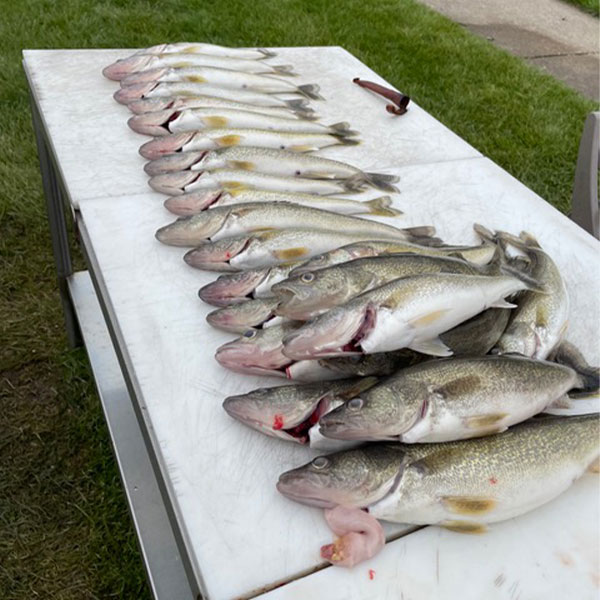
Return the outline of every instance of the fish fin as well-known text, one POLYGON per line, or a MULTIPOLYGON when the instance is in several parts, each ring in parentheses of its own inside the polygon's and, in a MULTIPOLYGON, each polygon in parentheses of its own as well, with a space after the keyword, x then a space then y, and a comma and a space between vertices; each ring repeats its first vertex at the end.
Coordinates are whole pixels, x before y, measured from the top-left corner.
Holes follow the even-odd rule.
POLYGON ((273 251, 273 255, 280 260, 291 260, 305 256, 310 253, 310 249, 306 247, 295 247, 291 248, 287 248, 282 250, 277 250, 273 251))
POLYGON ((171 68, 183 68, 194 67, 194 63, 192 61, 183 59, 182 60, 178 62, 171 65, 171 68))
POLYGON ((185 77, 185 80, 190 82, 197 83, 203 83, 207 82, 205 78, 199 75, 190 75, 185 77))
POLYGON ((440 526, 452 531, 460 533, 471 534, 482 534, 487 532, 487 527, 483 524, 473 522, 465 521, 454 520, 444 521, 445 522, 440 523, 440 526))
POLYGON ((358 176, 351 177, 340 181, 346 191, 353 192, 358 192, 363 191, 366 183, 362 176, 358 175, 358 176))
POLYGON ((404 214, 402 211, 391 207, 392 199, 390 196, 382 196, 362 203, 370 207, 368 214, 380 216, 396 217, 404 214))
MULTIPOLYGON (((545 409, 567 409, 573 406, 571 398, 568 394, 564 394, 550 403, 545 409)), ((542 411, 546 413, 546 410, 542 411)))
POLYGON ((318 120, 318 116, 312 109, 306 108, 289 108, 298 118, 303 120, 314 121, 318 120))
POLYGON ((416 328, 429 325, 435 322, 446 314, 450 309, 442 309, 423 314, 418 317, 411 319, 409 322, 410 325, 416 328))
POLYGON ((496 235, 491 231, 484 226, 478 223, 474 223, 473 228, 476 233, 481 239, 483 241, 487 241, 496 244, 497 240, 496 235))
POLYGON ((297 75, 293 70, 293 66, 291 65, 272 65, 273 70, 279 75, 288 76, 297 76, 297 75))
POLYGON ((500 268, 500 272, 505 275, 511 276, 522 281, 526 286, 527 290, 546 295, 549 293, 544 285, 521 270, 508 265, 502 265, 500 268))
POLYGON ((534 236, 528 232, 524 231, 520 232, 519 237, 526 246, 536 248, 541 248, 540 244, 534 236))
POLYGON ((338 140, 338 143, 342 145, 359 145, 361 142, 361 140, 332 133, 331 136, 338 140))
POLYGON ((367 183, 373 187, 388 192, 399 193, 399 189, 391 183, 397 183, 400 179, 398 176, 389 175, 371 172, 362 173, 367 183))
POLYGON ((592 461, 592 462, 586 469, 588 472, 597 474, 600 473, 600 457, 599 457, 592 461))
POLYGON ((409 348, 423 354, 435 356, 449 356, 453 355, 453 351, 442 342, 440 338, 436 338, 434 339, 426 340, 416 343, 411 344, 409 348))
POLYGON ((446 509, 455 514, 468 515, 482 515, 491 512, 496 506, 497 502, 496 499, 477 496, 443 496, 440 501, 446 509))
POLYGON ((355 397, 364 391, 374 386, 379 381, 378 377, 371 376, 361 378, 346 388, 342 391, 335 394, 336 398, 339 398, 343 400, 347 400, 355 397))
POLYGON ((308 170, 301 173, 301 177, 309 178, 314 179, 325 179, 334 180, 337 178, 329 172, 325 171, 308 170))
POLYGON ((324 98, 318 94, 320 87, 316 84, 306 84, 297 87, 298 92, 307 98, 315 100, 324 100, 324 98))
POLYGON ((262 60, 265 58, 269 58, 274 57, 278 54, 272 51, 271 51, 264 48, 257 48, 257 51, 265 55, 258 60, 262 60))
POLYGON ((547 359, 570 367, 576 371, 579 377, 578 383, 575 387, 582 390, 589 391, 596 391, 600 389, 600 368, 589 365, 580 350, 573 344, 564 340, 553 350, 552 355, 547 359))
POLYGON ((295 98, 297 99, 286 100, 285 103, 287 106, 293 110, 298 110, 314 112, 308 106, 308 101, 304 98, 295 98))
POLYGON ((517 307, 517 305, 516 304, 507 302, 506 300, 500 299, 490 305, 490 308, 503 308, 512 309, 517 307))
POLYGON ((319 148, 315 146, 313 146, 306 144, 296 144, 298 145, 293 145, 289 147, 289 150, 296 152, 309 152, 318 150, 319 148))
POLYGON ((464 423, 467 428, 472 429, 488 429, 493 427, 495 428, 499 422, 509 415, 506 413, 499 413, 493 414, 476 415, 464 418, 464 423))
POLYGON ((439 395, 443 398, 447 398, 447 397, 471 392, 481 385, 481 378, 477 375, 466 375, 462 377, 458 377, 447 383, 439 386, 433 385, 430 391, 434 394, 439 395))
POLYGON ((231 160, 227 162, 232 168, 244 170, 255 170, 256 166, 253 162, 249 161, 231 160))
POLYGON ((227 118, 218 116, 208 116, 206 117, 202 117, 203 121, 212 128, 221 128, 226 126, 228 121, 227 118))
POLYGON ((226 147, 239 145, 243 138, 243 136, 235 134, 231 134, 222 136, 213 139, 220 146, 226 147))
POLYGON ((235 181, 222 181, 221 184, 222 188, 232 195, 235 191, 240 192, 245 190, 252 189, 250 187, 243 183, 235 181))
POLYGON ((347 122, 340 122, 329 125, 329 129, 333 131, 336 135, 341 136, 354 136, 359 135, 359 131, 354 131, 350 129, 350 124, 347 122))

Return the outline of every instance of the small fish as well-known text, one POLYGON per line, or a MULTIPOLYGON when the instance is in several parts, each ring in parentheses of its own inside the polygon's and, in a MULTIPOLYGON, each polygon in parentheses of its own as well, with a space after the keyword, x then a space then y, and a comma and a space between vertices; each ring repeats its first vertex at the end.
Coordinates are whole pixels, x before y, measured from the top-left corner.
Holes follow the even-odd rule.
POLYGON ((148 82, 129 86, 119 89, 113 96, 116 101, 122 104, 128 104, 145 99, 206 96, 219 98, 225 100, 252 104, 258 107, 285 107, 295 109, 305 107, 308 101, 304 98, 288 99, 281 98, 276 95, 246 90, 237 90, 195 82, 164 83, 158 82, 148 82))
POLYGON ((185 171, 165 173, 151 177, 148 184, 156 191, 173 196, 181 195, 202 190, 211 190, 236 191, 250 189, 261 189, 285 193, 308 193, 316 195, 328 195, 345 192, 355 192, 362 191, 361 184, 351 180, 321 180, 298 177, 270 175, 256 172, 237 169, 217 169, 213 171, 185 171))
MULTIPOLYGON (((235 109, 206 107, 182 110, 169 110, 139 115, 135 115, 128 120, 129 127, 138 133, 159 137, 165 136, 171 133, 178 133, 218 128, 233 128, 240 129, 244 128, 304 133, 330 134, 344 136, 358 135, 356 131, 349 130, 349 123, 343 122, 328 125, 324 125, 313 121, 295 118, 291 113, 284 117, 261 112, 235 109)), ((241 164, 234 164, 233 167, 239 167, 241 164)))
POLYGON ((278 302, 275 298, 258 298, 220 308, 208 314, 206 318, 207 322, 214 327, 227 331, 238 333, 243 333, 252 328, 264 328, 278 324, 285 320, 275 314, 274 310, 278 302))
MULTIPOLYGON (((181 216, 191 216, 209 208, 216 207, 259 202, 286 202, 346 215, 373 215, 393 217, 403 215, 402 211, 392 207, 392 199, 388 196, 382 196, 369 200, 361 201, 344 198, 303 193, 278 192, 265 190, 239 189, 226 191, 221 189, 215 190, 192 192, 172 197, 166 200, 164 204, 167 209, 174 214, 181 216)), ((170 156, 177 157, 181 155, 176 154, 170 156)))
POLYGON ((270 148, 248 147, 232 147, 213 151, 180 153, 174 158, 169 155, 146 164, 144 169, 150 176, 171 171, 180 171, 186 169, 193 171, 223 169, 243 169, 272 175, 289 176, 317 179, 337 179, 350 180, 358 184, 364 184, 389 192, 399 191, 393 184, 399 180, 397 176, 378 173, 368 173, 345 163, 309 154, 270 148))
POLYGON ((139 50, 135 55, 146 54, 160 55, 173 53, 196 54, 201 54, 247 60, 260 60, 276 56, 275 52, 262 48, 235 48, 205 43, 178 42, 180 43, 160 44, 139 50))
POLYGON ((137 115, 146 114, 148 124, 160 125, 163 121, 163 111, 192 109, 197 108, 224 108, 257 112, 288 118, 292 117, 313 120, 317 118, 316 114, 310 107, 306 106, 304 100, 292 100, 291 105, 275 106, 259 106, 248 103, 206 95, 196 96, 166 96, 137 100, 128 104, 128 108, 137 115), (153 118, 149 113, 162 113, 153 118))
POLYGON ((533 419, 512 428, 503 434, 440 444, 370 444, 354 449, 315 458, 310 463, 282 474, 277 485, 278 491, 292 500, 317 507, 332 508, 338 505, 366 508, 373 517, 393 522, 437 525, 464 533, 483 533, 488 524, 516 517, 548 502, 562 493, 579 477, 598 456, 599 418, 594 416, 559 418, 551 417, 533 419), (540 457, 540 448, 550 460, 540 457))
POLYGON ((233 146, 259 146, 292 150, 296 152, 307 152, 334 145, 357 145, 360 141, 343 135, 331 134, 302 133, 254 129, 216 128, 202 131, 171 134, 151 140, 140 147, 139 152, 145 158, 152 160, 171 153, 214 149, 233 146))
MULTIPOLYGON (((185 262, 195 268, 220 271, 237 271, 272 266, 296 260, 305 260, 316 254, 324 252, 336 247, 356 241, 372 239, 373 234, 348 233, 343 232, 300 229, 287 229, 279 231, 274 230, 205 242, 187 253, 184 257, 185 262)), ((432 227, 404 228, 405 236, 410 239, 425 239, 434 232, 432 227)))
POLYGON ((556 403, 562 403, 568 391, 585 386, 583 380, 573 369, 554 363, 513 356, 486 356, 474 358, 458 358, 433 360, 401 370, 370 390, 351 399, 321 419, 319 428, 324 436, 342 440, 369 441, 395 440, 407 443, 443 442, 495 434, 529 418, 556 403))
POLYGON ((156 74, 157 69, 173 68, 206 67, 220 68, 259 74, 268 74, 289 76, 294 75, 292 66, 286 65, 272 65, 267 62, 204 54, 174 53, 150 54, 135 54, 127 58, 118 60, 105 68, 102 73, 107 78, 118 81, 134 73, 145 73, 153 71, 152 76, 156 74))
POLYGON ((346 303, 331 309, 307 323, 284 339, 284 354, 297 360, 365 353, 387 352, 407 347, 419 352, 435 356, 448 356, 453 353, 438 336, 490 307, 513 308, 504 298, 522 290, 540 290, 539 285, 520 272, 503 267, 503 274, 493 276, 469 275, 445 273, 416 275, 396 280, 364 293, 346 303))
MULTIPOLYGON (((202 212, 191 217, 181 217, 172 223, 160 228, 156 233, 157 240, 169 245, 193 247, 208 239, 217 240, 255 232, 266 232, 262 235, 274 235, 281 234, 283 230, 308 229, 325 234, 331 230, 339 234, 360 235, 401 240, 411 236, 415 231, 396 228, 385 224, 360 218, 332 213, 318 209, 287 203, 257 203, 221 207, 202 212)), ((430 231, 425 229, 426 234, 430 231)))

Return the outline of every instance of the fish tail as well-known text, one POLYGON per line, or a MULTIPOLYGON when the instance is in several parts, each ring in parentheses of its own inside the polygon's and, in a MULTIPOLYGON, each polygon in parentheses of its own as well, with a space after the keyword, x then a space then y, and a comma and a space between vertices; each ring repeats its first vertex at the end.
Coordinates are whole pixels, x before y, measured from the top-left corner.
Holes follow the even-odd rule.
POLYGON ((275 72, 279 75, 288 76, 294 76, 298 75, 293 71, 293 66, 291 65, 273 65, 272 67, 275 72))
POLYGON ((384 216, 393 217, 402 215, 404 213, 397 209, 391 208, 392 200, 391 196, 382 196, 365 202, 363 203, 369 206, 369 214, 380 216, 384 216))
POLYGON ((319 100, 324 100, 324 98, 318 94, 320 87, 316 84, 306 84, 297 87, 298 91, 308 99, 319 100))
POLYGON ((339 144, 346 145, 358 145, 362 142, 361 141, 354 138, 343 136, 345 135, 340 135, 336 133, 329 134, 338 140, 339 144))
POLYGON ((399 193, 399 189, 391 183, 397 183, 400 179, 398 176, 382 174, 381 173, 366 172, 364 175, 368 183, 372 186, 383 191, 399 193))
POLYGON ((313 111, 308 106, 308 101, 304 98, 298 98, 296 99, 285 100, 285 104, 293 111, 299 110, 306 111, 313 111))
POLYGON ((495 234, 484 226, 478 223, 474 223, 473 228, 477 235, 484 241, 490 242, 495 244, 497 243, 497 239, 495 234))
POLYGON ((403 231, 408 234, 411 242, 422 245, 429 246, 440 246, 444 243, 440 238, 434 237, 436 230, 434 226, 418 226, 416 227, 403 228, 403 231))
POLYGON ((297 108, 292 110, 298 118, 305 120, 314 121, 319 118, 317 114, 310 108, 297 108))
POLYGON ((264 59, 265 58, 269 58, 273 57, 277 55, 275 52, 268 50, 264 48, 257 48, 258 51, 264 55, 260 60, 264 59))
POLYGON ((500 267, 500 273, 505 275, 514 277, 523 282, 528 290, 544 294, 548 293, 544 285, 520 269, 512 265, 505 264, 500 267))
POLYGON ((340 122, 330 125, 329 127, 336 135, 341 136, 355 136, 359 135, 359 132, 350 129, 350 124, 346 122, 340 122))
POLYGON ((534 236, 526 231, 522 231, 519 236, 519 239, 528 247, 541 248, 540 244, 534 236))
POLYGON ((364 191, 364 187, 366 183, 365 179, 360 175, 352 177, 339 181, 346 191, 351 192, 360 192, 364 191))
MULTIPOLYGON (((581 390, 585 393, 600 391, 600 367, 594 367, 588 364, 585 358, 579 349, 573 344, 567 341, 563 341, 553 352, 549 358, 555 362, 565 365, 576 371, 579 377, 579 381, 575 388, 581 390)), ((570 393, 570 397, 580 397, 574 395, 570 393)))

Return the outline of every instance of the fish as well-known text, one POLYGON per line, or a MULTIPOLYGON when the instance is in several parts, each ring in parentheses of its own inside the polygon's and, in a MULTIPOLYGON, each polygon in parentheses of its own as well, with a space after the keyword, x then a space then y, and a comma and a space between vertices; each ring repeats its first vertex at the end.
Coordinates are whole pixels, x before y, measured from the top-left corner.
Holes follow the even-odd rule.
POLYGON ((286 378, 286 368, 295 361, 282 354, 282 338, 298 327, 298 324, 292 321, 287 321, 264 329, 249 329, 243 335, 232 341, 224 344, 218 348, 215 354, 215 358, 220 365, 232 371, 239 373, 282 377, 286 378))
POLYGON ((151 54, 160 55, 173 53, 184 54, 202 54, 248 60, 260 60, 276 56, 276 52, 262 48, 235 48, 205 43, 180 42, 178 43, 172 43, 156 45, 139 50, 135 55, 144 54, 151 54))
POLYGON ((298 360, 335 356, 392 351, 407 347, 419 352, 435 356, 450 356, 453 352, 438 336, 490 307, 513 308, 504 298, 522 290, 541 290, 538 284, 519 271, 502 267, 503 273, 495 276, 469 275, 448 273, 422 274, 398 279, 366 292, 316 317, 284 339, 284 353, 291 358, 298 360))
POLYGON ((213 171, 184 171, 160 174, 150 178, 149 185, 156 191, 174 196, 201 190, 214 190, 233 191, 251 189, 262 189, 286 193, 310 193, 316 195, 329 195, 344 192, 362 192, 361 184, 351 180, 321 180, 290 176, 279 176, 238 169, 218 169, 213 171))
POLYGON ((245 302, 219 308, 209 313, 206 317, 207 322, 214 327, 227 331, 238 333, 243 333, 252 328, 265 328, 282 322, 284 319, 275 315, 274 309, 277 305, 277 300, 274 298, 257 298, 245 302))
POLYGON ((320 431, 324 436, 336 439, 360 441, 400 441, 406 443, 433 443, 465 439, 500 433, 553 405, 562 404, 570 390, 586 386, 580 376, 571 368, 551 362, 512 355, 437 359, 403 369, 368 391, 356 396, 323 417, 320 421, 320 431))
POLYGON ((128 120, 129 127, 138 133, 158 137, 165 136, 171 133, 178 133, 218 128, 245 128, 305 133, 315 133, 348 136, 357 135, 357 132, 350 130, 348 123, 342 122, 329 125, 324 125, 315 121, 300 119, 291 114, 284 117, 260 112, 235 109, 209 107, 181 110, 169 110, 133 116, 128 120))
POLYGON ((282 98, 276 95, 246 90, 237 90, 194 82, 147 82, 121 88, 114 93, 113 98, 119 103, 128 105, 139 100, 165 98, 170 100, 174 97, 191 97, 205 96, 219 98, 225 100, 251 104, 257 107, 285 107, 294 109, 307 107, 308 100, 303 97, 290 99, 282 98))
POLYGON ((375 385, 379 379, 373 377, 346 379, 300 385, 286 385, 268 388, 260 388, 244 394, 227 397, 223 403, 223 408, 231 417, 252 428, 266 435, 295 443, 308 445, 310 441, 310 432, 323 414, 342 404, 345 399, 355 396, 375 385))
POLYGON ((178 133, 155 138, 145 143, 140 147, 139 152, 145 158, 152 160, 171 153, 214 149, 235 146, 259 146, 292 150, 296 152, 307 152, 334 145, 359 145, 359 140, 342 135, 327 133, 322 134, 278 131, 274 130, 223 128, 215 128, 202 131, 178 133))
POLYGON ((276 106, 263 106, 217 97, 205 95, 195 96, 162 96, 132 101, 127 107, 134 113, 138 115, 147 114, 148 124, 160 124, 164 122, 162 113, 155 117, 151 117, 150 113, 160 113, 164 111, 179 110, 179 111, 196 108, 225 108, 257 112, 288 118, 300 118, 310 120, 318 119, 313 109, 305 105, 304 100, 300 99, 288 101, 288 105, 276 106))
POLYGON ((119 81, 134 73, 145 73, 154 71, 151 80, 155 78, 156 69, 200 67, 209 67, 234 70, 258 74, 268 74, 288 76, 294 76, 293 67, 289 65, 272 65, 264 61, 260 61, 234 58, 226 56, 217 56, 205 54, 175 53, 149 54, 135 54, 124 59, 120 59, 103 69, 103 75, 109 79, 119 81))
POLYGON ((222 169, 243 169, 272 175, 293 176, 316 179, 339 179, 350 180, 389 192, 398 192, 397 186, 391 185, 399 181, 399 176, 370 172, 366 172, 342 162, 313 155, 271 148, 251 147, 233 147, 212 151, 179 153, 175 159, 170 155, 148 163, 143 167, 147 174, 154 175, 171 171, 189 170, 194 171, 222 169))
POLYGON ((204 302, 216 306, 223 307, 246 302, 250 299, 272 298, 271 289, 272 285, 285 279, 292 268, 300 263, 296 261, 275 266, 255 269, 221 275, 214 281, 200 288, 198 295, 204 302))
MULTIPOLYGON (((378 222, 351 216, 341 215, 318 209, 282 202, 263 203, 236 205, 214 208, 189 217, 180 217, 175 221, 157 230, 156 237, 161 242, 169 245, 193 247, 202 243, 208 239, 215 241, 255 232, 259 235, 280 235, 284 231, 300 228, 310 230, 315 234, 332 231, 341 234, 358 235, 402 240, 413 235, 422 233, 421 228, 411 229, 402 229, 378 222)), ((426 227, 423 233, 428 234, 430 230, 426 227)))
POLYGON ((270 94, 299 94, 311 100, 324 100, 319 94, 319 86, 315 84, 309 84, 297 85, 287 79, 281 79, 277 77, 227 69, 208 67, 195 66, 186 68, 166 68, 138 73, 132 73, 119 81, 122 88, 149 83, 189 83, 204 84, 234 90, 249 91, 270 94))
POLYGON ((314 271, 307 271, 297 275, 293 275, 272 287, 272 293, 279 301, 276 311, 278 315, 297 320, 307 320, 348 301, 362 293, 399 278, 425 273, 459 273, 471 275, 485 275, 492 271, 456 258, 438 257, 412 253, 405 253, 358 259, 314 271))
POLYGON ((310 463, 282 474, 277 484, 278 491, 291 500, 312 506, 331 508, 339 505, 364 508, 375 518, 393 522, 440 526, 463 533, 484 533, 489 524, 519 516, 548 502, 562 493, 582 475, 599 454, 598 438, 599 422, 598 415, 565 418, 547 417, 533 419, 515 426, 502 434, 439 444, 425 444, 377 443, 314 458, 310 463))
MULTIPOLYGON (((351 215, 363 214, 368 215, 394 217, 402 215, 402 211, 392 207, 392 200, 390 196, 382 196, 362 201, 345 198, 294 192, 280 192, 264 190, 244 189, 231 189, 227 191, 220 189, 214 190, 192 192, 168 198, 164 203, 165 208, 174 214, 181 216, 190 216, 212 207, 261 202, 286 202, 319 209, 340 214, 351 215)), ((178 157, 179 153, 171 156, 178 157)))
POLYGON ((533 236, 524 232, 521 239, 506 233, 499 233, 498 238, 502 244, 513 246, 524 252, 529 262, 528 274, 543 284, 546 291, 544 295, 526 292, 516 300, 517 307, 513 313, 507 328, 493 352, 502 353, 517 353, 534 358, 545 359, 563 340, 568 326, 569 310, 569 298, 565 283, 556 265, 549 255, 542 250, 533 236))
MULTIPOLYGON (((278 231, 273 230, 204 242, 184 255, 184 261, 192 267, 212 271, 237 271, 272 266, 296 260, 303 260, 336 247, 356 241, 372 239, 373 234, 352 233, 303 229, 286 229, 278 231)), ((435 232, 431 226, 402 229, 408 239, 426 241, 435 232)))

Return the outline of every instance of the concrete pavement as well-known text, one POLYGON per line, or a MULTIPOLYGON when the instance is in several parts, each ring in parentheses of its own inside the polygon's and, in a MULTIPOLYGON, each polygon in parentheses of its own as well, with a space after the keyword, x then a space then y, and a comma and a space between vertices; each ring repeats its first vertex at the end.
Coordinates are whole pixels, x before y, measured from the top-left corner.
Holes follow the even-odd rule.
POLYGON ((486 39, 551 74, 591 99, 600 100, 600 21, 595 17, 586 13, 574 6, 558 0, 419 0, 424 4, 486 39))

